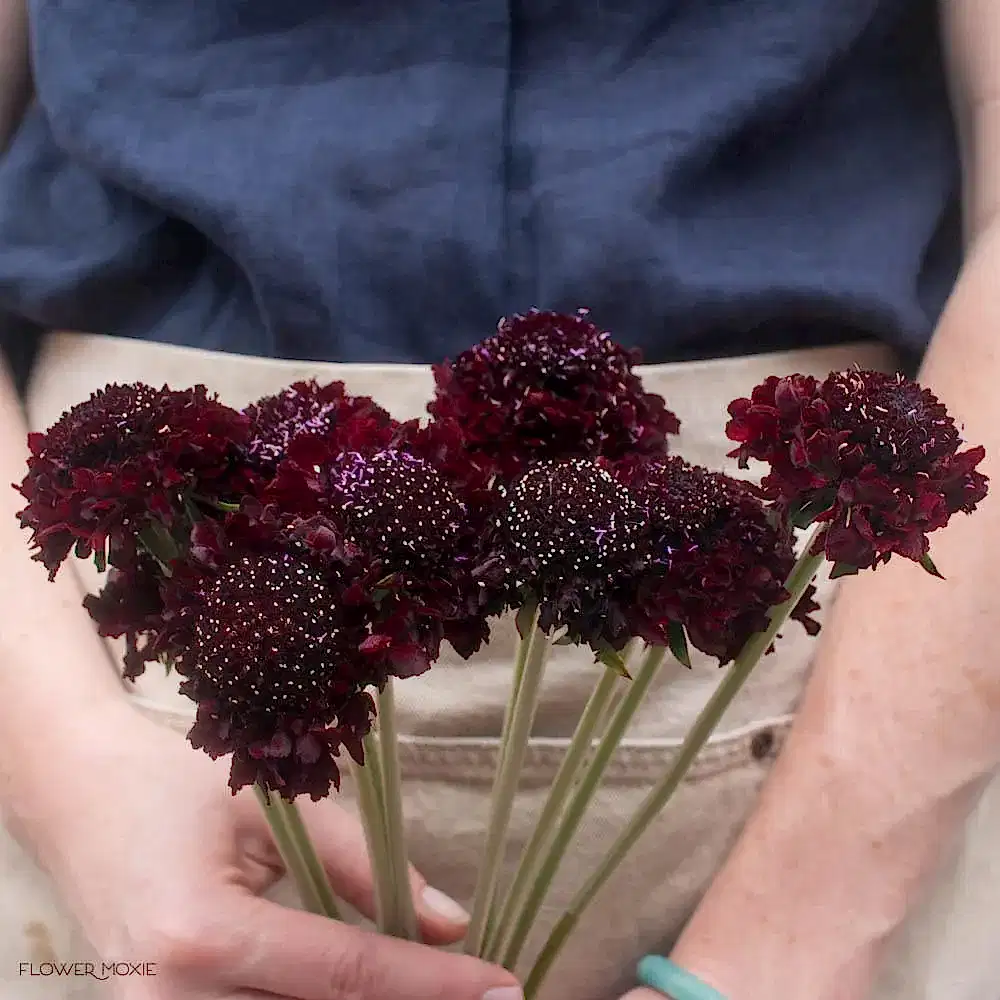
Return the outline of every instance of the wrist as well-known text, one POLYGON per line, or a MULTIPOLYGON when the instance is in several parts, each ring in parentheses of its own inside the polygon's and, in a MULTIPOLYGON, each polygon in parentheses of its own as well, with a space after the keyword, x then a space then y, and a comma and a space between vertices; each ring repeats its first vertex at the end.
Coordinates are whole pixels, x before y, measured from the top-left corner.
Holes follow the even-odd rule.
POLYGON ((791 998, 807 997, 811 1000, 868 1000, 874 978, 882 943, 855 949, 848 955, 837 949, 814 948, 813 942, 798 941, 794 936, 769 935, 766 927, 759 932, 744 933, 745 943, 737 936, 703 933, 703 928, 693 927, 684 934, 671 954, 671 960, 729 1000, 772 1000, 776 997, 791 998))

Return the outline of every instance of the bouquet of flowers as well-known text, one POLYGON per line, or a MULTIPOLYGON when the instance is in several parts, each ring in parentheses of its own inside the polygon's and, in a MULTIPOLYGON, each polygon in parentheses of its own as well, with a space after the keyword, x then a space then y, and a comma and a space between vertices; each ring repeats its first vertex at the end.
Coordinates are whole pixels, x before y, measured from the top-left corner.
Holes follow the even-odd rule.
POLYGON ((351 396, 342 383, 300 382, 239 412, 222 404, 203 386, 181 389, 111 384, 64 414, 47 432, 32 434, 21 521, 51 578, 70 554, 94 561, 107 582, 84 602, 103 636, 125 638, 124 677, 134 680, 155 660, 174 671, 197 710, 188 741, 213 757, 229 757, 231 790, 253 785, 306 907, 336 918, 338 906, 294 804, 298 795, 321 799, 339 788, 343 766, 353 770, 377 888, 378 926, 386 933, 415 939, 417 927, 407 871, 394 686, 431 668, 444 642, 469 659, 489 640, 491 619, 514 613, 520 635, 466 950, 513 968, 610 761, 667 655, 688 666, 691 646, 728 668, 677 754, 557 923, 526 977, 526 994, 532 998, 585 908, 664 807, 731 702, 791 618, 815 635, 814 579, 826 561, 842 577, 903 556, 937 576, 927 537, 958 511, 972 512, 987 493, 982 448, 964 449, 956 424, 933 394, 905 377, 861 370, 769 379, 730 405, 726 431, 742 467, 752 459, 769 466, 760 487, 689 463, 667 449, 680 424, 662 398, 644 391, 631 353, 581 312, 570 316, 534 310, 502 321, 492 336, 436 369, 429 421, 398 422, 370 398, 351 396), (552 644, 584 646, 604 665, 512 881, 499 884, 505 838, 552 644), (797 529, 811 533, 795 554, 797 529))

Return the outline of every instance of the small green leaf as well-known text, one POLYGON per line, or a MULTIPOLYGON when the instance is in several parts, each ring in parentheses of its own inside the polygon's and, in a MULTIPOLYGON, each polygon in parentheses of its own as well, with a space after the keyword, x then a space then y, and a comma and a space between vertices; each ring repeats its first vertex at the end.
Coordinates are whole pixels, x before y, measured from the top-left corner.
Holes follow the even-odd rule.
POLYGON ((600 651, 597 656, 598 661, 607 667, 613 670, 620 676, 628 680, 632 679, 631 674, 628 672, 625 660, 619 653, 610 648, 607 648, 600 651))
POLYGON ((182 553, 175 539, 161 522, 154 519, 148 522, 146 526, 142 528, 138 535, 138 541, 152 557, 158 561, 166 574, 170 575, 169 564, 180 557, 182 553))
POLYGON ((391 591, 385 588, 380 588, 376 587, 372 593, 372 599, 376 604, 380 604, 386 597, 390 595, 391 591))
POLYGON ((532 630, 537 609, 537 605, 534 599, 527 599, 516 614, 515 622, 519 636, 523 639, 526 639, 532 630))
POLYGON ((813 497, 808 501, 793 508, 789 514, 789 521, 792 527, 799 529, 804 529, 810 527, 817 517, 829 509, 837 496, 834 491, 824 490, 813 497))
POLYGON ((232 503, 221 501, 214 501, 214 505, 222 512, 230 512, 235 513, 240 511, 241 505, 237 503, 232 503))
POLYGON ((93 556, 94 563, 96 570, 100 573, 104 573, 107 567, 105 550, 103 544, 99 549, 95 549, 93 556))
POLYGON ((929 554, 925 554, 919 561, 920 564, 926 572, 933 576, 943 580, 945 579, 936 566, 929 554))
POLYGON ((668 627, 668 639, 670 651, 679 662, 684 666, 690 668, 692 667, 688 646, 684 628, 680 623, 671 621, 668 627))
POLYGON ((791 509, 788 516, 789 522, 793 528, 802 529, 806 528, 810 525, 812 518, 808 513, 808 505, 801 505, 791 509))
POLYGON ((395 571, 387 575, 375 583, 375 587, 380 588, 387 587, 394 582, 398 575, 395 571))
POLYGON ((834 564, 830 574, 830 579, 833 580, 848 576, 857 575, 859 571, 859 567, 846 563, 838 562, 834 564))

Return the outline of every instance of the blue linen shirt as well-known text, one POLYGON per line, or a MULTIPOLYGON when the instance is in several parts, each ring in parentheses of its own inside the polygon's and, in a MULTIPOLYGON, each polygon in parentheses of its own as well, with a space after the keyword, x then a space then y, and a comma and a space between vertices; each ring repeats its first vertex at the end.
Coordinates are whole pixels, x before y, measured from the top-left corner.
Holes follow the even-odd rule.
POLYGON ((954 280, 960 260, 955 143, 930 0, 92 0, 29 0, 37 99, 0 164, 0 309, 32 323, 270 356, 353 362, 433 361, 454 354, 491 331, 499 315, 528 308, 592 308, 595 319, 652 361, 721 355, 873 335, 919 354, 954 280))

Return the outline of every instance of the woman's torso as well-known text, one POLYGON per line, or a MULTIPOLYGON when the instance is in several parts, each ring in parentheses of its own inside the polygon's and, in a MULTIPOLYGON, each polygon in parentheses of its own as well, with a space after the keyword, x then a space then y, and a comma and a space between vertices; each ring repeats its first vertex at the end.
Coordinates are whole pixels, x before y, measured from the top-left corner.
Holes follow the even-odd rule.
POLYGON ((192 0, 30 0, 34 68, 39 98, 0 166, 0 304, 49 328, 67 327, 267 356, 359 362, 430 361, 453 354, 488 332, 499 315, 532 306, 594 309, 595 317, 654 361, 741 353, 874 336, 920 350, 958 267, 955 154, 930 0, 619 0, 299 2, 192 0))

